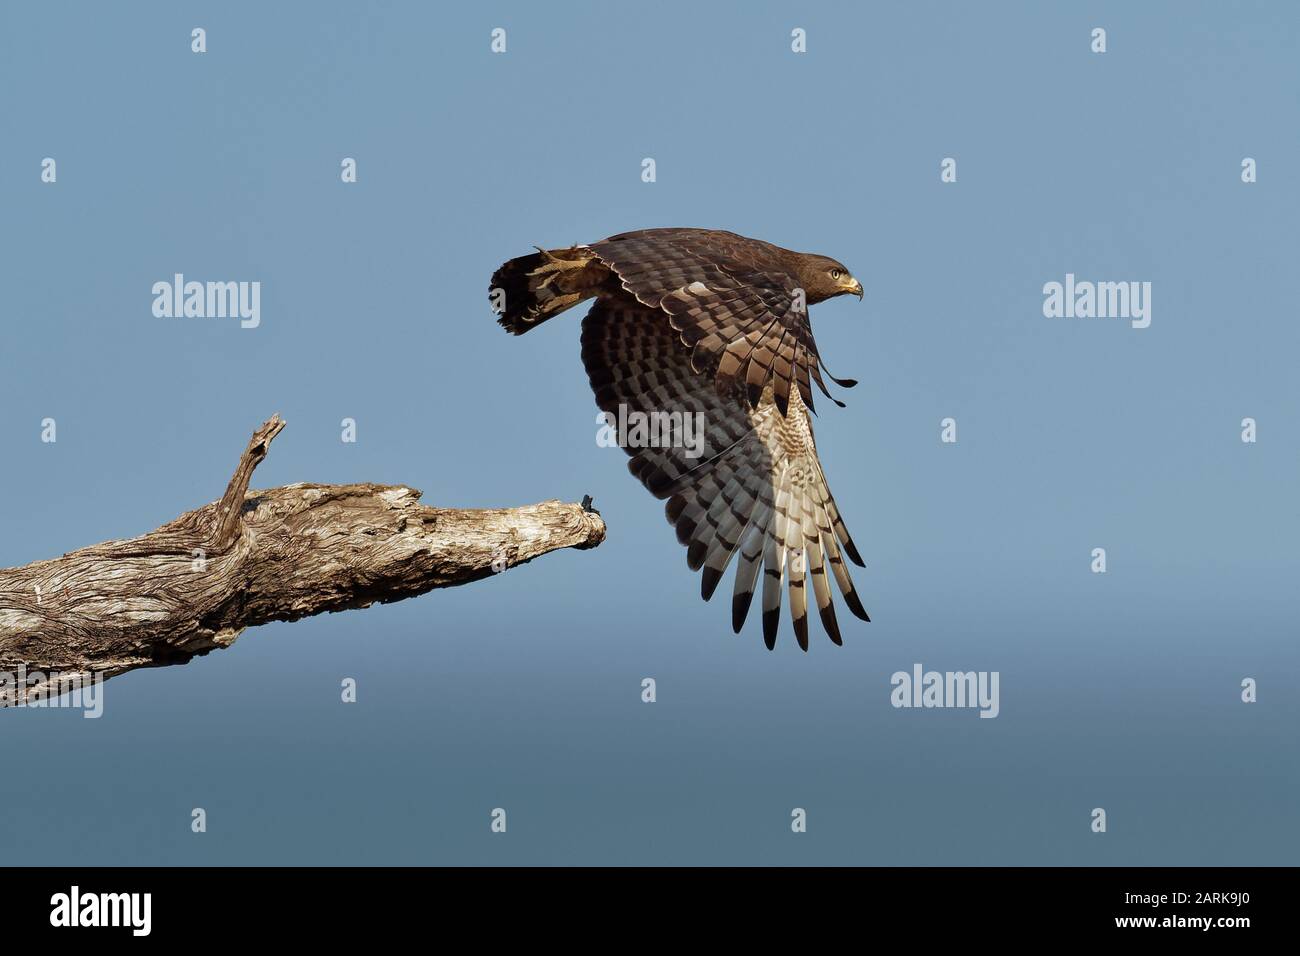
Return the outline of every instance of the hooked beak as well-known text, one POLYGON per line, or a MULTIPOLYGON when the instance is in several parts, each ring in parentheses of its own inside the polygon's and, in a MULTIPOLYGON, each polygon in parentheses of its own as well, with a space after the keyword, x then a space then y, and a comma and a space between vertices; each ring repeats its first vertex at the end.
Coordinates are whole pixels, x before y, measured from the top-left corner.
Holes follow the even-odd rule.
POLYGON ((861 282, 855 279, 847 291, 852 294, 856 294, 860 301, 864 298, 864 290, 861 282))

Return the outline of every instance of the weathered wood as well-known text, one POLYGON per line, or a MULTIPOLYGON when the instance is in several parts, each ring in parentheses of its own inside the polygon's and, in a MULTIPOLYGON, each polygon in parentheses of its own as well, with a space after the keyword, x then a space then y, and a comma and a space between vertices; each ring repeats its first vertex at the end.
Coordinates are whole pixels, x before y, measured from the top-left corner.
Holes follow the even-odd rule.
POLYGON ((87 547, 58 558, 0 570, 0 669, 114 675, 139 667, 175 664, 232 644, 245 627, 395 601, 484 578, 559 548, 592 548, 604 540, 605 526, 598 514, 579 505, 552 500, 518 508, 459 510, 421 506, 419 491, 403 486, 294 484, 263 491, 248 490, 250 477, 285 424, 277 415, 255 432, 221 500, 185 514, 142 537, 87 547))

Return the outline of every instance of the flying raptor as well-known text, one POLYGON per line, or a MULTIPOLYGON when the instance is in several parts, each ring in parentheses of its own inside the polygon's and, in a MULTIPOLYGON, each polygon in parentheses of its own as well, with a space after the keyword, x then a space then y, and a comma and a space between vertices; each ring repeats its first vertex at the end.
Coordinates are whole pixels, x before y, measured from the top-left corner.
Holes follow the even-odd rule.
POLYGON ((493 274, 489 296, 501 326, 518 336, 586 299, 596 299, 582 323, 582 356, 599 409, 611 416, 636 412, 703 416, 703 449, 688 449, 683 441, 658 442, 659 447, 627 447, 630 471, 658 498, 667 499, 666 512, 693 570, 702 570, 702 596, 709 601, 733 556, 737 555, 732 612, 734 631, 740 633, 762 571, 762 625, 767 648, 776 646, 783 583, 788 584, 793 627, 800 647, 807 651, 809 583, 826 633, 835 644, 842 644, 828 578, 833 576, 851 613, 869 622, 843 557, 864 566, 831 495, 816 450, 810 416, 815 404, 810 382, 831 400, 822 375, 844 388, 857 384, 826 372, 813 338, 807 307, 845 293, 862 297, 862 286, 840 262, 824 256, 800 253, 724 231, 684 228, 630 231, 587 245, 539 251, 507 261, 493 274))

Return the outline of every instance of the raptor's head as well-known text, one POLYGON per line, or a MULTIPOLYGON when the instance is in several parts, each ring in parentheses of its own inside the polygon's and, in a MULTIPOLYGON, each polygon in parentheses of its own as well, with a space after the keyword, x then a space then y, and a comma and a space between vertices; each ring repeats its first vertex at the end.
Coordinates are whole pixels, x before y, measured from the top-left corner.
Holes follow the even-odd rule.
POLYGON ((863 286, 841 262, 828 257, 809 254, 801 254, 797 272, 800 283, 805 292, 808 304, 812 305, 840 295, 849 294, 857 295, 861 299, 864 294, 863 286))

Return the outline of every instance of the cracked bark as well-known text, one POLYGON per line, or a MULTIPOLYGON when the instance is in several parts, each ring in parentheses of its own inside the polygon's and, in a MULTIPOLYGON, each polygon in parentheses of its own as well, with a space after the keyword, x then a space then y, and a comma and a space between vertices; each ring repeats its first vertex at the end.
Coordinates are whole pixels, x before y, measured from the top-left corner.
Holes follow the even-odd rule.
POLYGON ((221 500, 185 514, 142 537, 90 546, 57 558, 0 570, 0 671, 61 672, 58 684, 45 687, 47 694, 69 684, 74 675, 101 673, 107 678, 140 667, 172 665, 232 644, 246 627, 399 600, 484 578, 559 548, 595 548, 606 536, 601 517, 579 505, 554 500, 506 509, 441 509, 419 504, 420 491, 405 486, 293 484, 268 490, 248 490, 251 476, 285 423, 276 415, 255 432, 221 500))

